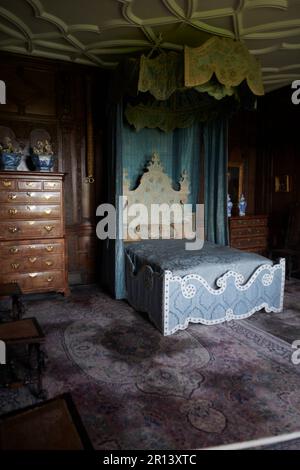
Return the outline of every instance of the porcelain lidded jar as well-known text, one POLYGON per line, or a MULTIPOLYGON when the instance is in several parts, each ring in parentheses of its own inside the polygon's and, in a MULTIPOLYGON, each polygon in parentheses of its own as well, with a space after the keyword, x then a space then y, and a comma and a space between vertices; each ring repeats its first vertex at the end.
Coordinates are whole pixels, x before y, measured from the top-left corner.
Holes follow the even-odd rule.
POLYGON ((233 203, 232 203, 230 195, 228 193, 227 198, 227 216, 230 217, 231 217, 232 213, 233 203))
POLYGON ((244 216, 246 215, 246 211, 247 203, 245 198, 243 194, 241 194, 238 206, 239 208, 239 214, 240 216, 244 216))
POLYGON ((34 166, 37 171, 45 172, 49 172, 53 170, 54 163, 55 159, 52 148, 51 143, 47 140, 43 141, 39 140, 33 148, 32 151, 31 158, 34 166))
POLYGON ((16 171, 21 161, 22 155, 22 154, 21 150, 13 146, 12 140, 8 137, 5 137, 2 144, 0 144, 0 163, 1 169, 5 170, 6 171, 16 171))

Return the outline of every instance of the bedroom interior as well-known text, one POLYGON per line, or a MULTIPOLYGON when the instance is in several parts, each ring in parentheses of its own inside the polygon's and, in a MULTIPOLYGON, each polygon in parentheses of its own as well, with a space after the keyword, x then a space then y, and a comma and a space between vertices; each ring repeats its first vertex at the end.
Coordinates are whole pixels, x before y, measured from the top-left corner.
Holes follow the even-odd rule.
POLYGON ((300 0, 151 0, 151 10, 147 0, 64 0, 0 0, 0 80, 5 87, 0 103, 0 449, 127 450, 187 450, 225 447, 300 451, 300 342, 300 152, 299 148, 300 86, 300 0), (197 209, 203 209, 204 244, 201 249, 187 248, 190 231, 194 231, 197 209), (103 223, 107 204, 116 209, 115 235, 108 236, 110 227, 103 223), (155 222, 152 218, 152 206, 165 204, 155 222), (141 205, 152 219, 137 217, 136 205, 141 205), (174 203, 184 217, 168 212, 174 203))

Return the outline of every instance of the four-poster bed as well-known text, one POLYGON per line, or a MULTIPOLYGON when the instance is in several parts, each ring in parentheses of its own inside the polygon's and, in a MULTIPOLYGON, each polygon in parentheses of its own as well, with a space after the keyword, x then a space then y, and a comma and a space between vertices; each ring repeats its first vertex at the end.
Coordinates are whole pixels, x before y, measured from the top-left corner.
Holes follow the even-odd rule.
MULTIPOLYGON (((125 247, 126 283, 128 302, 137 310, 148 313, 150 319, 165 336, 187 327, 190 322, 211 325, 234 319, 246 318, 258 311, 264 309, 268 312, 278 312, 282 311, 285 273, 285 260, 281 259, 277 265, 270 260, 254 253, 247 253, 216 244, 205 242, 202 250, 190 251, 185 249, 185 240, 178 239, 176 232, 176 224, 172 223, 172 239, 140 240, 141 228, 140 223, 136 226, 135 241, 130 240, 127 230, 128 219, 124 225, 124 233, 128 235, 125 247)), ((183 185, 177 192, 173 188, 171 179, 165 174, 158 157, 154 156, 136 189, 130 191, 128 178, 124 178, 123 194, 127 197, 127 210, 134 204, 144 204, 148 206, 159 203, 158 194, 163 194, 163 202, 171 205, 177 201, 185 202, 188 194, 188 186, 187 174, 183 180, 183 185)), ((182 222, 190 228, 191 220, 182 222)), ((165 231, 164 222, 162 222, 161 233, 165 231)))

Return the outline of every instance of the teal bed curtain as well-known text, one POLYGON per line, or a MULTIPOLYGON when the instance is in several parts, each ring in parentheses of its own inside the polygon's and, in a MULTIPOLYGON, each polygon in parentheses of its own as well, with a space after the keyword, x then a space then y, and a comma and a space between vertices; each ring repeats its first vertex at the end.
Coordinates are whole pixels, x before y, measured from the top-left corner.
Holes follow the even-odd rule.
POLYGON ((228 245, 228 229, 227 206, 227 184, 228 150, 228 127, 227 120, 223 119, 219 119, 204 125, 205 173, 204 183, 205 203, 205 231, 207 240, 222 245, 228 245))
POLYGON ((125 122, 122 129, 122 158, 123 168, 128 171, 128 177, 131 183, 131 189, 135 188, 138 184, 140 176, 144 173, 146 165, 150 160, 154 152, 158 153, 165 171, 170 177, 175 187, 179 183, 182 172, 186 170, 190 180, 190 188, 189 203, 195 204, 198 202, 198 198, 200 179, 200 155, 201 137, 202 133, 201 126, 197 124, 187 129, 177 129, 172 132, 166 133, 156 129, 144 129, 137 132, 125 122))
MULTIPOLYGON (((122 103, 111 105, 107 116, 108 120, 106 146, 105 151, 106 155, 104 172, 106 176, 105 181, 105 202, 113 205, 117 210, 117 215, 119 214, 118 207, 119 196, 122 196, 122 176, 123 172, 122 161, 122 139, 123 113, 122 103)), ((119 238, 119 226, 117 221, 116 227, 117 229, 117 236, 116 240, 108 238, 101 243, 102 251, 102 269, 101 273, 102 283, 115 298, 125 298, 124 273, 124 265, 123 242, 119 238)))

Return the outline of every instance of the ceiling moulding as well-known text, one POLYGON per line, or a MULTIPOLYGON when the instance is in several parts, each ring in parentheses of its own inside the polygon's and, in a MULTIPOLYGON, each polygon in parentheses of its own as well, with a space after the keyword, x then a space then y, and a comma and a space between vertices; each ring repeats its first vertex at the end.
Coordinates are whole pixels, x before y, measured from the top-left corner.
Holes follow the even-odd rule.
POLYGON ((11 12, 0 6, 0 17, 4 18, 14 25, 16 28, 20 30, 23 35, 24 36, 28 39, 31 39, 32 34, 31 31, 27 25, 19 18, 11 12))
POLYGON ((287 10, 288 6, 288 0, 244 0, 244 8, 250 9, 263 8, 276 8, 284 10, 287 10))
POLYGON ((233 8, 222 8, 220 9, 214 9, 203 11, 195 11, 191 17, 190 19, 194 20, 195 19, 211 19, 227 17, 234 16, 236 12, 233 8))
POLYGON ((16 39, 24 40, 24 35, 12 28, 6 26, 0 23, 0 32, 2 32, 16 39))
POLYGON ((246 34, 244 33, 240 36, 244 39, 282 39, 290 37, 299 36, 300 34, 300 27, 297 29, 285 31, 279 31, 255 33, 246 34))

